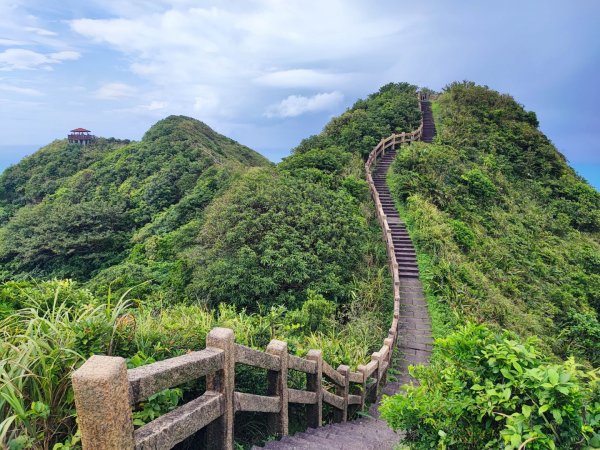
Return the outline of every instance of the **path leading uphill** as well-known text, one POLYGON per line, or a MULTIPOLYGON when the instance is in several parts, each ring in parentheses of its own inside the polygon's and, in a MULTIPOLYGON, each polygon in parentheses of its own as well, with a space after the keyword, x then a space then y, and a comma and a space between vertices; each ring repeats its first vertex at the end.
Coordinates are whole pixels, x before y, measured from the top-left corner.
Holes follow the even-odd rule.
MULTIPOLYGON (((390 381, 383 387, 381 394, 392 395, 400 392, 402 385, 415 383, 408 373, 408 365, 428 364, 432 348, 431 324, 421 282, 414 248, 406 227, 400 218, 391 196, 386 180, 388 170, 396 155, 396 150, 388 150, 378 162, 373 174, 374 183, 391 230, 400 281, 401 303, 398 346, 399 356, 394 362, 396 371, 400 374, 396 380, 390 381)), ((379 416, 378 409, 381 397, 370 408, 371 417, 340 423, 331 424, 320 428, 310 428, 304 432, 284 437, 280 440, 267 443, 264 448, 277 450, 306 449, 391 450, 399 442, 401 435, 393 432, 379 416)), ((429 101, 421 101, 421 108, 423 115, 423 133, 421 139, 425 142, 431 142, 436 133, 429 101)))
POLYGON ((432 112, 431 109, 431 103, 428 101, 421 101, 421 107, 423 122, 423 131, 421 139, 422 141, 427 143, 431 143, 433 139, 436 135, 436 130, 432 112))

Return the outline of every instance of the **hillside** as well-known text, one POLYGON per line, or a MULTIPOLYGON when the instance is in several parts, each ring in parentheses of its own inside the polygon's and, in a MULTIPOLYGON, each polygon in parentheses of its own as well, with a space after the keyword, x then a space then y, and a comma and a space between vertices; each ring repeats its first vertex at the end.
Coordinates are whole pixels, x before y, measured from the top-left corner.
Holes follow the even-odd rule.
POLYGON ((544 347, 562 357, 574 354, 596 365, 600 364, 600 327, 598 320, 600 305, 600 194, 576 174, 546 136, 539 131, 535 113, 526 111, 510 97, 471 83, 455 83, 448 86, 433 106, 438 132, 436 141, 429 145, 418 143, 402 149, 393 166, 390 179, 396 199, 403 208, 420 255, 430 294, 436 303, 454 314, 443 314, 452 326, 469 319, 488 323, 517 332, 521 336, 535 335, 541 338, 544 347))
POLYGON ((223 187, 228 177, 252 165, 268 165, 267 160, 255 152, 215 132, 199 121, 181 116, 171 116, 155 124, 139 142, 124 145, 118 141, 101 139, 84 148, 58 140, 4 172, 0 178, 0 211, 3 211, 0 232, 0 278, 16 278, 29 276, 74 278, 82 280, 91 278, 97 271, 115 264, 124 259, 133 246, 132 238, 139 229, 153 223, 159 228, 169 231, 189 221, 189 217, 179 217, 166 225, 164 220, 157 224, 157 217, 169 209, 175 210, 182 216, 191 208, 195 217, 217 191, 223 187))
MULTIPOLYGON (((155 125, 140 142, 109 151, 100 160, 64 179, 50 196, 17 209, 1 229, 0 253, 4 283, 0 283, 0 334, 7 345, 0 347, 5 373, 1 373, 7 393, 20 400, 12 404, 0 399, 0 414, 8 418, 22 410, 54 405, 47 416, 33 412, 10 424, 0 444, 27 442, 36 450, 74 439, 73 395, 61 396, 70 389, 69 374, 92 354, 123 355, 131 367, 204 348, 207 332, 216 325, 235 329, 236 342, 262 350, 273 337, 287 341, 291 352, 303 356, 311 348, 322 349, 324 358, 332 365, 366 363, 388 333, 393 300, 384 244, 364 177, 363 156, 377 135, 414 130, 420 119, 415 85, 388 84, 332 121, 321 134, 308 139, 277 167, 228 140, 213 139, 219 146, 206 143, 204 126, 191 119, 171 117, 155 125), (48 280, 55 277, 72 277, 76 280, 48 280)), ((193 385, 162 393, 135 413, 137 424, 145 423, 197 394, 193 385)), ((240 415, 235 432, 242 443, 266 440, 264 419, 240 415)), ((266 389, 263 371, 243 370, 236 375, 236 387, 253 392, 266 389)))
MULTIPOLYGON (((137 143, 102 142, 99 148, 77 149, 58 141, 5 172, 1 177, 0 270, 0 361, 0 420, 0 447, 46 449, 57 443, 78 448, 70 375, 92 354, 123 356, 132 368, 204 348, 208 331, 217 326, 234 329, 236 342, 262 351, 272 338, 287 341, 289 353, 304 357, 310 349, 320 349, 331 366, 366 364, 388 334, 393 300, 385 246, 365 178, 364 160, 382 136, 416 130, 421 120, 416 85, 390 83, 330 121, 320 134, 305 139, 278 165, 269 164, 264 158, 193 119, 173 116, 159 122, 137 143)), ((450 84, 433 105, 438 135, 432 145, 417 142, 397 148, 397 156, 388 173, 388 186, 415 245, 429 309, 418 313, 432 316, 433 335, 444 338, 435 345, 432 366, 416 369, 423 383, 407 396, 392 396, 386 414, 392 427, 403 426, 412 448, 480 448, 483 441, 491 448, 515 448, 538 438, 541 449, 548 442, 591 443, 600 415, 597 371, 584 374, 580 367, 598 366, 600 287, 600 195, 576 174, 538 128, 536 116, 507 96, 469 82, 450 84), (510 436, 504 427, 526 430, 510 436), (577 360, 559 361, 573 354, 577 360)), ((202 394, 204 386, 188 383, 162 392, 135 406, 134 419, 138 427, 202 394)), ((270 439, 265 415, 238 412, 235 425, 236 441, 247 446, 270 439)), ((268 392, 264 370, 240 366, 235 373, 236 391, 258 394, 268 392)), ((303 413, 290 411, 290 429, 301 429, 303 413)), ((288 386, 301 389, 307 381, 291 375, 288 386)), ((411 338, 410 321, 400 323, 400 336, 411 338)))

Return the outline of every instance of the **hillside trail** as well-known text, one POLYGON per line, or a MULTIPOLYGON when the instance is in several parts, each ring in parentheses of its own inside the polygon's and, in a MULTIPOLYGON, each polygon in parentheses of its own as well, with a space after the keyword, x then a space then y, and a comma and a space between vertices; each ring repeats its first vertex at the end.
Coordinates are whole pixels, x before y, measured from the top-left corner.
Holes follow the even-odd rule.
MULTIPOLYGON (((391 450, 399 441, 402 435, 394 432, 388 427, 386 422, 380 419, 378 410, 382 395, 392 395, 400 392, 402 385, 415 383, 408 373, 408 366, 429 363, 433 343, 430 317, 419 276, 415 250, 405 225, 400 218, 386 182, 386 176, 390 166, 397 154, 396 150, 389 150, 378 162, 372 175, 385 214, 391 228, 400 281, 401 304, 397 350, 398 356, 393 359, 394 372, 399 374, 396 379, 388 381, 383 388, 377 400, 369 410, 369 416, 350 421, 331 424, 318 428, 310 428, 303 432, 267 443, 263 448, 278 450, 305 449, 391 450)), ((430 103, 424 100, 421 104, 423 115, 423 130, 422 141, 431 143, 436 133, 430 103)))

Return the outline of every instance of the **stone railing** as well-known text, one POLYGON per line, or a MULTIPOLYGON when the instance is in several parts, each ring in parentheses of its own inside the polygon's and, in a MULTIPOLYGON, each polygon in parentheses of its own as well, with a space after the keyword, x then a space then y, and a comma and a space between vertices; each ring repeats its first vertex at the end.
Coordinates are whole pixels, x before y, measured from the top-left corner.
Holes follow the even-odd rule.
POLYGON ((362 408, 367 401, 374 401, 378 387, 385 379, 397 337, 397 316, 395 326, 379 351, 375 352, 367 365, 360 365, 355 373, 344 364, 335 369, 323 360, 321 350, 312 350, 303 358, 288 354, 287 343, 273 339, 264 352, 236 344, 233 331, 226 328, 214 328, 207 336, 205 349, 133 369, 127 369, 125 360, 119 357, 93 356, 73 374, 72 378, 83 449, 126 449, 147 450, 169 449, 197 431, 206 428, 207 445, 212 448, 233 448, 233 429, 234 413, 242 411, 269 413, 268 423, 272 434, 282 436, 288 434, 288 404, 306 404, 306 419, 309 427, 320 427, 322 422, 323 402, 333 407, 334 422, 346 421, 352 404, 362 408), (206 391, 202 395, 134 431, 131 408, 158 392, 202 377, 206 377, 206 391), (255 395, 235 391, 235 364, 243 364, 267 370, 268 395, 255 395), (288 388, 288 372, 293 370, 306 374, 306 391, 288 388))
POLYGON ((365 165, 366 177, 372 197, 376 207, 377 217, 383 232, 387 251, 389 268, 392 275, 394 295, 394 321, 391 328, 397 327, 397 321, 399 316, 400 300, 400 281, 391 230, 388 219, 384 212, 380 198, 372 177, 372 167, 378 158, 384 156, 386 151, 397 148, 396 145, 407 144, 421 139, 423 127, 423 120, 422 117, 420 125, 416 130, 407 133, 393 134, 386 138, 382 138, 370 153, 365 165))
POLYGON ((368 364, 358 366, 355 373, 346 365, 340 365, 335 369, 323 360, 321 350, 312 350, 303 358, 288 353, 287 343, 273 339, 264 352, 236 344, 233 329, 215 328, 206 336, 206 349, 129 370, 123 358, 94 355, 72 374, 72 380, 83 450, 154 450, 168 449, 204 428, 208 448, 232 449, 234 444, 233 425, 236 412, 247 411, 268 413, 269 432, 278 436, 288 435, 288 404, 306 404, 306 421, 309 428, 322 426, 323 404, 332 405, 334 422, 347 421, 350 408, 364 408, 366 403, 375 401, 379 386, 385 382, 393 351, 397 341, 400 307, 400 283, 390 228, 371 175, 372 164, 394 146, 421 139, 422 123, 418 129, 410 133, 395 134, 380 141, 370 154, 365 165, 367 179, 385 239, 394 289, 393 319, 388 335, 379 351, 373 353, 368 364), (138 429, 133 429, 132 408, 158 392, 205 377, 206 389, 202 395, 138 429), (235 364, 242 364, 267 370, 267 396, 237 392, 235 388, 235 364), (297 371, 306 374, 306 391, 288 388, 288 371, 297 371))

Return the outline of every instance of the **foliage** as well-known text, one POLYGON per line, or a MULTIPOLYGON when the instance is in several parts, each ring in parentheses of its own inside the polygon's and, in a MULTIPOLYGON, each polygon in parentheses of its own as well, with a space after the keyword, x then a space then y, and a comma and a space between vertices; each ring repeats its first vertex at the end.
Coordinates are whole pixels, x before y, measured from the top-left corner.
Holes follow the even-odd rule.
POLYGON ((176 231, 197 219, 203 208, 229 184, 230 180, 250 165, 268 165, 266 159, 249 149, 215 132, 199 121, 181 116, 171 116, 155 124, 146 134, 141 142, 128 144, 101 139, 92 145, 83 147, 58 141, 46 147, 4 172, 0 178, 0 279, 24 278, 28 276, 90 279, 99 271, 116 265, 129 257, 135 240, 142 242, 151 237, 176 231))
POLYGON ((537 128, 536 115, 527 112, 509 96, 467 82, 448 85, 436 104, 436 125, 440 131, 434 144, 415 143, 402 149, 392 166, 390 180, 394 197, 403 207, 418 253, 428 255, 430 266, 427 288, 455 314, 448 314, 449 322, 461 322, 469 318, 512 330, 522 336, 537 335, 542 339, 540 346, 562 357, 573 355, 584 358, 597 365, 597 326, 600 309, 599 291, 600 249, 599 234, 600 194, 574 173, 563 157, 537 128))
MULTIPOLYGON (((178 405, 183 396, 183 392, 181 388, 169 388, 158 392, 152 395, 148 398, 142 401, 136 408, 132 415, 134 426, 138 427, 146 424, 154 420, 162 415, 175 409, 178 405)), ((147 357, 143 352, 139 352, 128 359, 128 369, 138 367, 156 362, 155 358, 147 357)))
POLYGON ((348 286, 353 271, 363 258, 367 229, 365 220, 360 214, 357 201, 344 190, 338 191, 286 173, 266 169, 249 173, 207 209, 206 219, 200 234, 201 244, 190 258, 195 268, 189 295, 199 299, 207 299, 210 305, 226 302, 253 309, 260 305, 267 306, 281 304, 291 307, 297 307, 309 288, 337 301, 342 301, 349 296, 348 286))
POLYGON ((393 132, 411 131, 419 127, 420 115, 416 93, 416 87, 407 83, 389 83, 381 88, 366 99, 357 101, 350 109, 340 116, 331 120, 320 135, 310 137, 304 140, 296 149, 296 153, 303 153, 312 149, 336 146, 350 152, 354 152, 366 157, 381 138, 389 136, 393 132))
MULTIPOLYGON (((55 442, 75 433, 73 396, 69 374, 89 356, 96 353, 110 353, 116 349, 116 341, 119 335, 118 320, 127 306, 123 301, 113 304, 96 305, 87 302, 91 299, 89 292, 77 290, 73 283, 68 281, 54 281, 36 285, 10 284, 1 286, 2 304, 8 297, 19 309, 0 321, 0 418, 0 445, 16 448, 50 449, 55 442)), ((73 443, 75 438, 68 438, 73 443)))
POLYGON ((448 337, 436 341, 436 358, 431 365, 410 368, 421 385, 406 387, 406 394, 385 398, 381 408, 382 415, 394 429, 406 429, 404 442, 412 448, 424 449, 435 448, 477 449, 486 448, 513 450, 525 448, 538 449, 567 449, 596 446, 600 436, 600 385, 599 372, 584 372, 572 359, 560 364, 552 364, 544 359, 532 340, 522 342, 509 332, 494 332, 484 326, 469 323, 448 337))
MULTIPOLYGON (((387 330, 380 318, 389 316, 389 302, 382 304, 381 300, 390 288, 376 271, 363 277, 360 285, 355 285, 351 319, 356 323, 356 331, 344 326, 334 303, 313 292, 298 310, 287 310, 283 307, 264 309, 261 314, 249 314, 224 304, 214 311, 195 305, 155 303, 134 307, 123 299, 105 302, 95 297, 87 290, 70 281, 0 283, 0 304, 11 308, 11 314, 0 320, 0 447, 41 450, 77 448, 79 439, 76 428, 73 395, 70 383, 70 374, 94 353, 127 357, 130 368, 204 348, 207 333, 216 326, 231 327, 235 332, 236 342, 263 350, 272 338, 288 341, 291 352, 303 355, 316 345, 322 346, 333 364, 350 361, 354 365, 367 362, 370 352, 376 350, 387 330), (362 301, 372 295, 376 296, 376 303, 362 301)), ((141 425, 176 407, 188 388, 184 386, 162 391, 138 404, 133 416, 137 425, 141 425)), ((237 381, 240 386, 256 386, 266 380, 246 372, 237 381)))

